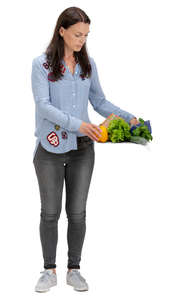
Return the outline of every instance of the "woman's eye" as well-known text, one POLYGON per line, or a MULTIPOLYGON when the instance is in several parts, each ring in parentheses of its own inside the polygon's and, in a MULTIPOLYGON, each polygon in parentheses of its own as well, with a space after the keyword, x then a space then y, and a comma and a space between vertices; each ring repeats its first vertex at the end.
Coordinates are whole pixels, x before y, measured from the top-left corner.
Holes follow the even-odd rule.
MULTIPOLYGON (((79 37, 80 37, 82 36, 76 35, 74 36, 79 37)), ((85 36, 88 37, 88 35, 85 36)))

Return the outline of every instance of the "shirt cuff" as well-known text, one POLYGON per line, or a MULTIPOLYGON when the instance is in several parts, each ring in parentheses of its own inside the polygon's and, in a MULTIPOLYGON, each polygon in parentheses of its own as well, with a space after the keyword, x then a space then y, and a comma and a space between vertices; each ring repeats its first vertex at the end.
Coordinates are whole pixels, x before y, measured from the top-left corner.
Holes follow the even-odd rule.
POLYGON ((83 121, 80 119, 72 117, 73 119, 72 126, 73 127, 69 129, 72 131, 79 131, 79 129, 83 121))
POLYGON ((137 117, 131 114, 129 116, 125 117, 125 121, 128 123, 129 123, 131 119, 135 118, 137 117))

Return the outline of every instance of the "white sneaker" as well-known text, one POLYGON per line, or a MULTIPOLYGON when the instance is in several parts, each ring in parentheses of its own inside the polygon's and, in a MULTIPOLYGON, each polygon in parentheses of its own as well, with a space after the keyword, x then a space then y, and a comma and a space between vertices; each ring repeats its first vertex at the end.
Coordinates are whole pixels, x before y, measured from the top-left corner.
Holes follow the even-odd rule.
POLYGON ((79 291, 87 291, 89 289, 88 285, 86 281, 81 275, 78 269, 71 269, 73 270, 67 271, 66 279, 66 283, 69 285, 73 286, 74 288, 74 290, 79 291))
POLYGON ((39 279, 35 287, 35 291, 38 292, 44 292, 49 291, 50 288, 57 285, 57 277, 55 273, 54 273, 52 269, 46 269, 43 271, 39 273, 43 273, 43 274, 39 279))

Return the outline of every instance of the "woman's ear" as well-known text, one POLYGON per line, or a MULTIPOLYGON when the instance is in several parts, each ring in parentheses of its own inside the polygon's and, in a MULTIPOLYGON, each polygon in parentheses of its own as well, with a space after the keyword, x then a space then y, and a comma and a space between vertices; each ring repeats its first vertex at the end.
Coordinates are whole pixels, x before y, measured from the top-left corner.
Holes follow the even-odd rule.
POLYGON ((59 30, 59 35, 60 33, 61 37, 63 37, 64 31, 65 29, 61 26, 59 30))

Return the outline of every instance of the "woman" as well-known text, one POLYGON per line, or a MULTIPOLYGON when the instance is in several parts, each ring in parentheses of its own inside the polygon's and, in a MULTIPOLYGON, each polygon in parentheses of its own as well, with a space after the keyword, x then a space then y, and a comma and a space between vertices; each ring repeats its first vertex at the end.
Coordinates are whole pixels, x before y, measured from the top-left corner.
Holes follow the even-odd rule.
POLYGON ((36 115, 36 128, 35 135, 37 138, 33 161, 38 181, 40 191, 41 205, 40 236, 44 262, 44 269, 43 274, 38 281, 35 288, 36 291, 47 291, 51 287, 57 285, 56 270, 56 250, 58 238, 58 220, 60 216, 64 179, 66 186, 66 203, 65 207, 68 220, 67 243, 68 241, 68 259, 66 279, 67 284, 73 286, 75 290, 82 291, 88 290, 88 285, 85 279, 81 275, 79 270, 80 266, 81 255, 86 229, 86 203, 95 160, 94 141, 98 141, 102 129, 90 122, 87 110, 88 104, 88 98, 96 111, 105 118, 113 112, 132 124, 137 124, 138 122, 135 116, 121 109, 110 102, 106 99, 99 82, 96 64, 93 58, 87 54, 86 41, 89 31, 90 19, 82 9, 75 7, 70 7, 62 12, 58 19, 51 42, 47 48, 46 52, 33 59, 32 66, 32 89, 35 103, 36 115))

